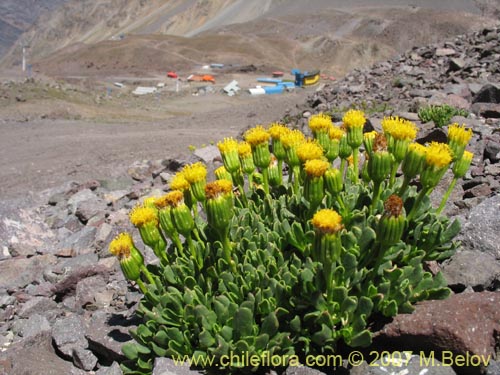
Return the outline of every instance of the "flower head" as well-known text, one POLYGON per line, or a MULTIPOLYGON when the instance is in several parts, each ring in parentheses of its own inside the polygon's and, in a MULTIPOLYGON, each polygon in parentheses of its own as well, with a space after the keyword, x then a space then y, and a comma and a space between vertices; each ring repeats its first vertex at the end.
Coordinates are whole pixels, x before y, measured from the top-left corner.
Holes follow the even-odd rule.
POLYGON ((303 163, 308 160, 316 159, 320 159, 323 155, 323 149, 319 143, 314 140, 309 140, 302 143, 297 146, 297 154, 299 158, 303 163))
POLYGON ((460 145, 464 147, 467 145, 470 140, 472 136, 472 130, 470 129, 466 129, 464 123, 461 127, 458 123, 454 123, 449 126, 448 131, 448 139, 455 142, 460 145))
POLYGON ((305 141, 305 137, 303 133, 300 131, 296 129, 294 129, 289 132, 284 134, 281 136, 281 140, 285 148, 289 148, 296 147, 305 141))
POLYGON ((413 141, 416 137, 418 131, 416 125, 412 122, 402 118, 395 116, 397 117, 385 117, 382 121, 382 127, 385 133, 389 135, 396 140, 400 140, 413 141))
POLYGON ((158 222, 158 220, 155 209, 141 205, 138 205, 133 208, 129 215, 130 220, 133 225, 137 227, 141 227, 149 223, 153 223, 156 225, 158 222))
POLYGON ((205 165, 201 162, 198 162, 193 164, 187 165, 183 168, 182 172, 184 176, 185 179, 191 184, 205 180, 207 175, 207 170, 205 165))
POLYGON ((356 128, 363 128, 366 121, 365 115, 362 111, 358 110, 350 109, 352 110, 347 111, 344 116, 342 120, 344 124, 347 129, 356 128))
POLYGON ((113 239, 109 245, 109 249, 110 253, 116 256, 120 259, 130 257, 131 249, 133 245, 133 241, 131 235, 128 233, 121 233, 113 239))
POLYGON ((452 153, 450 148, 447 144, 443 143, 436 142, 432 142, 427 146, 426 155, 426 164, 429 166, 435 167, 439 169, 443 168, 447 166, 451 163, 452 159, 452 153))
POLYGON ((343 229, 342 218, 337 212, 331 209, 322 209, 315 213, 312 219, 312 223, 315 229, 320 232, 324 234, 335 234, 343 229))
POLYGON ((305 162, 304 169, 308 176, 315 177, 320 177, 324 175, 330 164, 326 161, 319 159, 311 159, 313 160, 308 160, 305 162))
POLYGON ((189 183, 182 172, 177 172, 174 176, 170 183, 170 189, 173 190, 177 190, 184 191, 189 190, 190 185, 189 183))
POLYGON ((309 126, 313 133, 322 132, 328 132, 329 130, 332 126, 332 122, 331 117, 325 114, 321 113, 317 114, 310 117, 309 122, 309 126))
POLYGON ((272 123, 268 131, 272 139, 274 140, 278 139, 279 141, 283 135, 291 131, 290 130, 287 126, 277 123, 272 123))
POLYGON ((264 129, 261 125, 259 125, 246 131, 244 136, 245 140, 246 141, 250 144, 252 148, 256 147, 257 145, 266 144, 269 140, 270 136, 269 132, 264 129))
POLYGON ((243 158, 251 156, 251 147, 249 143, 244 141, 243 141, 238 144, 238 153, 240 158, 243 158))
POLYGON ((388 216, 395 217, 399 217, 401 214, 403 210, 403 200, 398 196, 394 194, 393 193, 384 203, 384 214, 388 216))
POLYGON ((336 126, 332 126, 329 131, 329 135, 330 139, 335 140, 340 140, 345 133, 345 131, 343 128, 336 126))
POLYGON ((462 156, 460 160, 456 160, 454 163, 452 170, 456 178, 460 178, 464 176, 467 172, 472 162, 473 157, 473 153, 472 153, 468 151, 464 151, 462 156))
POLYGON ((184 198, 184 194, 180 191, 172 191, 156 199, 155 204, 158 209, 160 209, 168 207, 175 207, 182 203, 184 198))
POLYGON ((209 183, 205 186, 205 190, 206 198, 209 199, 215 199, 220 196, 222 196, 228 194, 232 192, 232 182, 228 180, 222 179, 221 180, 217 180, 209 183))
POLYGON ((233 152, 237 152, 238 148, 238 143, 235 139, 231 137, 232 138, 226 138, 225 137, 223 141, 217 143, 217 146, 219 150, 222 155, 233 152))

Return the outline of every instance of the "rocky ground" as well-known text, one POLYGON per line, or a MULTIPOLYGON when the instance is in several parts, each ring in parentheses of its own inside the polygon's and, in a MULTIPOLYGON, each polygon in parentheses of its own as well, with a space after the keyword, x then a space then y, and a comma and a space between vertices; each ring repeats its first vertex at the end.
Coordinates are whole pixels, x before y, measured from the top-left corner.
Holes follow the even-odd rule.
MULTIPOLYGON (((470 117, 452 119, 472 128, 474 133, 470 148, 475 155, 471 169, 464 180, 458 184, 445 212, 462 220, 462 249, 446 263, 431 266, 442 269, 455 295, 444 301, 428 301, 418 305, 414 313, 397 317, 378 331, 373 346, 367 350, 409 350, 414 354, 408 366, 384 363, 384 358, 353 368, 345 368, 338 373, 363 374, 460 374, 484 372, 491 375, 500 373, 499 341, 500 323, 500 250, 498 230, 500 226, 500 66, 500 29, 490 28, 442 44, 416 48, 390 61, 377 64, 370 69, 354 71, 340 81, 324 86, 288 114, 287 119, 292 126, 304 127, 311 113, 330 111, 339 119, 344 109, 354 104, 367 111, 372 128, 379 129, 383 115, 399 115, 416 122, 420 129, 419 142, 446 139, 446 129, 436 128, 433 123, 421 124, 416 113, 421 105, 446 103, 471 111, 470 117), (456 354, 492 355, 493 360, 482 368, 451 367, 439 361, 441 351, 452 351, 456 354), (421 352, 428 357, 436 350, 435 364, 418 360, 421 352)), ((118 363, 123 357, 119 347, 130 338, 127 331, 137 323, 133 312, 141 295, 124 280, 115 259, 107 252, 107 245, 116 233, 130 228, 127 213, 142 197, 159 194, 167 188, 169 179, 185 163, 203 159, 212 168, 221 164, 216 148, 208 145, 182 157, 132 162, 125 175, 69 183, 42 193, 44 204, 34 206, 22 196, 2 202, 0 272, 0 373, 12 375, 31 374, 82 374, 121 375, 118 363)), ((158 359, 154 374, 196 374, 186 367, 175 367, 168 359, 158 359)), ((289 368, 285 374, 330 374, 332 369, 289 368)), ((450 181, 448 175, 440 187, 442 192, 450 181)))

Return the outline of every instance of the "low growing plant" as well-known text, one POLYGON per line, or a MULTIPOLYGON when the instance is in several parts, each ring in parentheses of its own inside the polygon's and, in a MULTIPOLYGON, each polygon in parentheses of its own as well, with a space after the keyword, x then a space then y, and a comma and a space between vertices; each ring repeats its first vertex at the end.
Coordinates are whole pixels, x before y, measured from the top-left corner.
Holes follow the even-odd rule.
POLYGON ((434 275, 424 269, 424 262, 449 258, 457 246, 452 240, 459 230, 459 223, 440 214, 450 192, 446 193, 438 210, 431 206, 429 195, 450 167, 456 179, 461 178, 470 166, 472 154, 464 150, 472 133, 456 123, 450 127, 448 144, 433 142, 426 146, 413 143, 418 131, 413 123, 396 117, 384 118, 382 134, 361 132, 366 119, 362 111, 350 110, 344 115, 342 127, 333 125, 329 116, 319 114, 311 117, 310 124, 315 139, 306 139, 303 133, 274 123, 268 129, 258 126, 246 132, 243 142, 228 137, 218 143, 224 165, 215 171, 216 181, 207 182, 207 170, 202 163, 187 165, 175 176, 170 185, 171 191, 162 197, 149 199, 132 210, 129 218, 137 228, 143 243, 156 253, 159 263, 147 265, 129 233, 122 233, 110 243, 110 251, 118 257, 124 274, 144 295, 136 312, 143 321, 131 334, 136 341, 122 346, 128 360, 121 364, 125 374, 151 374, 155 357, 188 358, 202 366, 213 366, 217 371, 254 370, 267 365, 264 359, 277 354, 287 363, 303 361, 305 356, 334 353, 341 341, 349 347, 367 347, 373 337, 368 325, 378 316, 390 317, 412 311, 414 302, 446 298, 450 293, 441 274, 434 275), (248 363, 247 358, 262 359, 248 363))
POLYGON ((452 117, 457 116, 461 116, 466 117, 469 115, 468 111, 462 109, 458 109, 453 107, 446 104, 441 105, 432 105, 422 108, 418 111, 418 115, 421 121, 426 122, 433 121, 437 127, 441 128, 449 124, 452 117))

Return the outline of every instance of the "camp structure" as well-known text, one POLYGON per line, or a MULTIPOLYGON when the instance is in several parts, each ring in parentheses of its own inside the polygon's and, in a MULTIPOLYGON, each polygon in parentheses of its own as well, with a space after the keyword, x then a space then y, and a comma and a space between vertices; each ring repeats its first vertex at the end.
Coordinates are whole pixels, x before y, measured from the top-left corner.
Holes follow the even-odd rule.
POLYGON ((210 82, 215 84, 215 78, 211 75, 199 75, 191 74, 191 75, 187 77, 187 81, 190 82, 210 82))
POLYGON ((310 86, 315 84, 319 82, 320 76, 320 71, 316 70, 301 72, 297 69, 293 69, 291 74, 295 75, 295 85, 299 87, 306 86, 310 86))
POLYGON ((178 78, 178 77, 177 73, 173 72, 174 71, 170 71, 167 73, 167 77, 172 78, 178 78))

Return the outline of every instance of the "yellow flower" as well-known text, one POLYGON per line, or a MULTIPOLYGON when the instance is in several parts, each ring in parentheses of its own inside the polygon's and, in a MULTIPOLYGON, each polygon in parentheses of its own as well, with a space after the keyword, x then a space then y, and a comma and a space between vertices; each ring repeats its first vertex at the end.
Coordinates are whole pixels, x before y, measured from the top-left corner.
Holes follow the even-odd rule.
POLYGON ((130 255, 131 249, 133 245, 133 241, 131 235, 127 233, 121 233, 114 238, 111 242, 109 246, 110 253, 116 256, 121 259, 122 258, 128 258, 130 255))
POLYGON ((257 146, 268 142, 270 137, 270 136, 269 132, 264 129, 261 125, 259 125, 246 131, 244 137, 246 141, 250 144, 252 148, 257 146))
POLYGON ((238 149, 238 143, 235 139, 231 138, 226 138, 225 137, 223 141, 217 143, 218 148, 221 154, 223 155, 230 152, 236 152, 238 149))
POLYGON ((427 146, 426 153, 426 164, 433 167, 437 167, 439 169, 443 168, 447 166, 451 163, 452 159, 452 153, 450 148, 447 144, 436 142, 432 142, 427 146))
POLYGON ((183 203, 184 196, 182 191, 175 190, 168 193, 156 199, 155 204, 158 209, 161 209, 167 207, 174 207, 178 206, 182 201, 183 203))
POLYGON ((338 232, 343 229, 342 221, 342 217, 335 211, 331 209, 322 209, 315 213, 312 219, 312 223, 315 228, 320 232, 324 234, 334 234, 338 232))
POLYGON ((291 132, 286 133, 281 136, 281 141, 283 144, 285 148, 290 148, 295 147, 304 142, 305 138, 304 134, 300 131, 296 129, 294 130, 289 131, 291 132))
POLYGON ((177 190, 184 191, 188 190, 190 186, 183 173, 179 172, 174 175, 174 176, 170 183, 170 189, 173 190, 177 190))
POLYGON ((276 123, 272 123, 268 131, 272 139, 281 139, 282 136, 287 133, 291 131, 289 128, 282 124, 276 123))
POLYGON ((388 134, 397 140, 404 140, 411 141, 415 139, 418 131, 416 125, 412 122, 402 118, 397 117, 385 117, 382 121, 381 125, 385 133, 388 134))
POLYGON ((138 205, 133 208, 129 215, 130 220, 133 225, 137 227, 140 227, 148 223, 153 223, 157 224, 158 220, 155 209, 150 207, 146 207, 141 205, 138 205))
POLYGON ((153 197, 148 197, 144 199, 143 204, 146 207, 154 207, 157 197, 153 197))
POLYGON ((332 126, 332 122, 331 117, 322 113, 320 113, 310 117, 309 122, 309 126, 313 133, 319 132, 321 131, 328 132, 329 130, 332 126))
POLYGON ((305 163, 304 169, 308 176, 315 177, 320 177, 324 175, 330 164, 326 161, 318 159, 314 159, 312 160, 307 160, 305 163))
POLYGON ((347 129, 354 128, 363 128, 364 125, 366 121, 366 119, 363 112, 359 110, 356 110, 352 109, 348 111, 347 111, 344 116, 342 120, 347 129))
POLYGON ((193 184, 197 182, 205 180, 207 174, 207 170, 205 165, 201 162, 198 162, 193 164, 187 165, 183 168, 182 172, 186 180, 191 184, 193 184))
POLYGON ((228 180, 222 179, 221 180, 217 180, 209 183, 205 186, 205 190, 206 198, 209 199, 215 199, 220 196, 228 194, 232 192, 232 182, 228 180))
POLYGON ((323 148, 314 140, 309 140, 302 143, 297 146, 297 155, 303 164, 306 160, 318 159, 322 158, 323 154, 323 148))
POLYGON ((364 139, 367 140, 371 140, 373 141, 377 135, 379 133, 376 131, 370 131, 372 132, 368 132, 364 133, 364 139))
POLYGON ((239 157, 244 158, 250 156, 251 156, 251 147, 249 143, 244 141, 243 141, 238 144, 238 151, 239 157))
POLYGON ((334 140, 340 140, 345 133, 345 130, 341 128, 336 126, 332 126, 329 131, 329 135, 330 139, 334 140))
POLYGON ((449 126, 448 131, 448 139, 455 142, 461 146, 465 147, 468 143, 470 140, 472 136, 472 130, 470 129, 466 129, 464 124, 460 127, 458 123, 454 123, 449 126))
POLYGON ((426 147, 419 143, 411 143, 408 148, 408 151, 416 153, 416 154, 421 156, 425 156, 427 149, 426 147))

